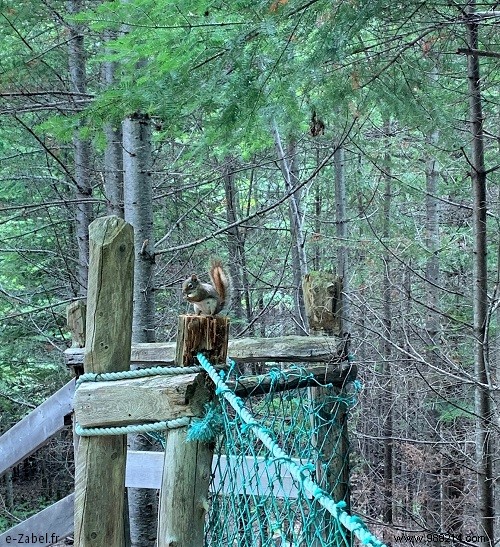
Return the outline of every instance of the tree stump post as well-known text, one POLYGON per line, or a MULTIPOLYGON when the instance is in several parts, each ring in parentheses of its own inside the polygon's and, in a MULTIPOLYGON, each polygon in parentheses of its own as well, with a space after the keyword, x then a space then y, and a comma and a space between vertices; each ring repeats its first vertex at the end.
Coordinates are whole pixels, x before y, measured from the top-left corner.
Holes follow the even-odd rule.
MULTIPOLYGON (((72 348, 85 348, 86 330, 86 314, 87 308, 85 299, 79 299, 69 304, 67 308, 67 324, 71 334, 72 344, 72 348)), ((77 378, 83 373, 83 366, 78 364, 73 364, 68 366, 77 378)))
MULTIPOLYGON (((349 478, 349 448, 347 424, 347 406, 342 400, 344 386, 330 388, 309 387, 309 398, 311 406, 311 424, 313 432, 311 441, 318 449, 318 460, 316 466, 316 478, 320 485, 337 501, 344 500, 349 505, 350 501, 349 478), (338 398, 338 402, 326 402, 332 394, 331 389, 338 398)), ((341 309, 342 305, 342 280, 331 273, 325 272, 311 272, 303 278, 303 288, 306 312, 311 330, 316 334, 330 335, 342 333, 341 309)), ((339 361, 347 359, 347 342, 340 347, 339 361)), ((325 532, 328 536, 329 529, 333 524, 328 516, 325 516, 325 532)), ((351 373, 346 374, 346 382, 355 380, 356 371, 354 367, 351 373)), ((313 540, 312 546, 318 545, 317 540, 313 540)))
MULTIPOLYGON (((130 365, 132 320, 133 263, 134 259, 133 228, 119 217, 110 216, 95 220, 89 227, 90 247, 90 257, 86 322, 87 332, 84 359, 85 372, 101 373, 128 370, 130 365)), ((121 547, 130 544, 125 532, 124 513, 124 501, 126 450, 126 436, 81 437, 76 458, 75 495, 75 545, 79 547, 121 547)))
MULTIPOLYGON (((159 547, 204 547, 204 527, 205 515, 208 509, 208 493, 214 448, 214 444, 195 441, 186 442, 187 427, 168 430, 166 445, 161 490, 157 541, 159 547)), ((226 361, 229 330, 229 320, 225 317, 219 317, 186 315, 179 317, 179 330, 177 339, 176 360, 177 366, 187 366, 195 364, 195 355, 202 351, 213 364, 220 364, 226 361)))

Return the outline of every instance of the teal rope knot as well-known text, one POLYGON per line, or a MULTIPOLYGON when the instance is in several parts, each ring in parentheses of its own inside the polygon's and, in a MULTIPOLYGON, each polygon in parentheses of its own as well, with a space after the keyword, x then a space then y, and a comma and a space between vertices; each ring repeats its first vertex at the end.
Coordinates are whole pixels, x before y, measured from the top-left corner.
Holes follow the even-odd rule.
POLYGON ((314 469, 314 465, 310 462, 306 463, 306 464, 299 466, 299 473, 300 483, 301 487, 304 487, 304 484, 307 479, 310 479, 310 473, 315 470, 314 469))
POLYGON ((187 441, 198 441, 207 443, 215 440, 223 431, 223 426, 224 426, 222 414, 219 407, 214 401, 205 405, 205 414, 203 418, 199 419, 194 419, 191 423, 187 433, 187 441))

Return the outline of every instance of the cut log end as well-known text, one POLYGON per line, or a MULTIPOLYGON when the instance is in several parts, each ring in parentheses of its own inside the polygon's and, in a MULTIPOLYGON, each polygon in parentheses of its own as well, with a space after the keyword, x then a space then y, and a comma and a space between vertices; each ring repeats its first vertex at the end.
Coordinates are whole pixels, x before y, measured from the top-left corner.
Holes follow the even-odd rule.
POLYGON ((190 366, 197 365, 196 354, 202 352, 212 364, 222 364, 226 362, 229 333, 229 318, 222 316, 192 315, 179 315, 176 354, 176 364, 179 366, 190 366))

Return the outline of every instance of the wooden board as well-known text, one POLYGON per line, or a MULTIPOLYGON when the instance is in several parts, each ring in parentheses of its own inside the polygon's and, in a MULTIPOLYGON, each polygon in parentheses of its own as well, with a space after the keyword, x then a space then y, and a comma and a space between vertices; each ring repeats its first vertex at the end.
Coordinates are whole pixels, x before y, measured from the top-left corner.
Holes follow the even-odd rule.
MULTIPOLYGON (((211 490, 227 495, 267 495, 267 488, 273 488, 274 497, 294 499, 298 496, 297 486, 288 471, 283 466, 281 470, 282 481, 271 481, 270 477, 276 477, 275 463, 266 464, 264 458, 245 457, 241 458, 221 456, 213 459, 212 466, 213 478, 211 484, 211 490), (235 479, 232 485, 228 482, 224 483, 221 490, 220 484, 227 471, 229 465, 233 468, 235 479), (244 470, 255 476, 258 480, 244 480, 244 470)), ((38 536, 46 535, 49 542, 41 543, 43 545, 51 545, 51 533, 55 534, 60 539, 73 533, 74 493, 66 497, 0 535, 0 546, 7 545, 7 537, 19 537, 19 534, 34 534, 38 536)), ((127 451, 126 487, 136 488, 161 489, 162 477, 164 458, 164 452, 136 451, 127 451)), ((295 463, 300 464, 300 460, 294 459, 295 463)))
POLYGON ((0 546, 13 545, 51 545, 72 534, 73 530, 74 494, 70 494, 61 500, 50 506, 26 520, 11 528, 4 533, 0 535, 0 546))
POLYGON ((88 382, 81 385, 76 391, 74 403, 76 421, 83 427, 119 426, 148 423, 185 417, 202 416, 204 411, 204 406, 208 398, 208 391, 205 380, 205 374, 193 374, 170 376, 159 376, 107 382, 88 382))
POLYGON ((26 458, 42 446, 65 427, 65 416, 72 412, 72 403, 75 386, 75 381, 71 380, 43 403, 0 437, 0 475, 26 458))
MULTIPOLYGON (((291 475, 285 467, 281 465, 281 473, 282 481, 270 481, 277 476, 277 464, 267 461, 261 457, 256 458, 249 456, 241 458, 223 455, 218 458, 214 457, 212 464, 213 478, 211 484, 211 490, 228 495, 259 495, 267 494, 269 488, 273 488, 273 494, 279 498, 287 497, 291 499, 297 498, 298 492, 297 486, 291 475), (230 466, 233 470, 235 479, 231 483, 222 481, 230 466), (248 480, 248 476, 255 476, 254 480, 248 480)), ((126 485, 130 487, 161 489, 162 469, 164 456, 163 452, 133 451, 128 451, 127 462, 126 485)), ((297 465, 301 465, 300 460, 292 459, 297 465)))
MULTIPOLYGON (((343 343, 339 338, 323 336, 286 336, 275 338, 245 338, 229 340, 228 349, 228 356, 240 363, 267 362, 338 362, 343 349, 343 343)), ((133 344, 131 355, 131 364, 141 366, 151 366, 160 365, 173 366, 175 362, 175 353, 176 343, 166 343, 133 344)), ((83 362, 83 350, 79 348, 70 348, 65 351, 66 364, 71 365, 83 362)))
POLYGON ((238 396, 243 397, 282 391, 313 386, 331 384, 336 387, 343 387, 346 383, 355 379, 357 374, 357 366, 349 363, 345 363, 337 365, 312 365, 301 367, 300 375, 295 369, 286 369, 280 370, 280 374, 278 378, 272 377, 268 374, 257 375, 253 376, 243 376, 235 380, 227 380, 226 383, 231 390, 238 396))

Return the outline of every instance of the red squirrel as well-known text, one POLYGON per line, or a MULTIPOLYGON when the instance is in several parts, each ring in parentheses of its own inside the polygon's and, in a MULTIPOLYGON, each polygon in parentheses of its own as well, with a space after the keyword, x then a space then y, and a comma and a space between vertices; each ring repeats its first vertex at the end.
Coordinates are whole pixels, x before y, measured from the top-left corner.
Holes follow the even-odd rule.
POLYGON ((224 270, 221 261, 213 259, 211 263, 209 272, 211 283, 204 283, 199 280, 196 274, 192 274, 189 278, 184 281, 182 287, 182 292, 186 299, 193 304, 194 310, 196 314, 215 315, 221 311, 228 302, 230 295, 231 283, 230 279, 224 270))

